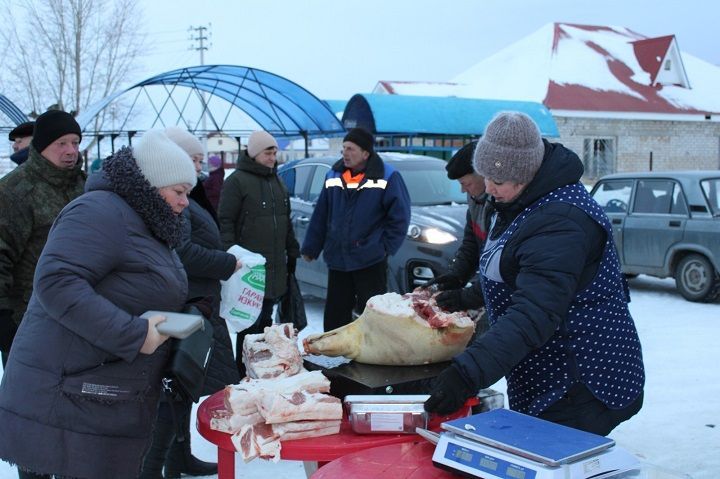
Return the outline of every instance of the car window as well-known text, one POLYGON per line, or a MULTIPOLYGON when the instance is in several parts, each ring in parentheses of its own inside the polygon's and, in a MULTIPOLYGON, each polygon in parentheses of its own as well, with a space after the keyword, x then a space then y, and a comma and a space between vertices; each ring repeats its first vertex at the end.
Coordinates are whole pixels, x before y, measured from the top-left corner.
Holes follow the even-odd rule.
POLYGON ((672 195, 671 214, 681 214, 689 217, 688 207, 681 187, 679 183, 675 183, 672 195))
POLYGON ((593 197, 603 209, 607 213, 620 213, 627 212, 632 190, 633 180, 610 180, 601 182, 595 189, 593 193, 593 197))
POLYGON ((307 183, 311 173, 314 168, 314 165, 301 165, 296 167, 284 169, 279 175, 284 182, 288 189, 290 196, 302 199, 304 199, 307 183))
POLYGON ((670 214, 674 199, 673 192, 675 188, 675 182, 670 180, 638 180, 633 207, 633 213, 670 214))
POLYGON ((330 168, 324 165, 318 165, 314 172, 308 195, 308 201, 315 202, 319 196, 322 190, 325 181, 325 177, 330 168))
POLYGON ((437 205, 459 203, 467 203, 467 195, 461 191, 461 188, 458 182, 447 178, 447 173, 444 168, 429 169, 399 169, 400 173, 406 185, 411 200, 411 204, 417 206, 437 205))
POLYGON ((701 186, 704 193, 710 205, 713 216, 717 216, 720 215, 720 178, 715 178, 701 181, 701 186))

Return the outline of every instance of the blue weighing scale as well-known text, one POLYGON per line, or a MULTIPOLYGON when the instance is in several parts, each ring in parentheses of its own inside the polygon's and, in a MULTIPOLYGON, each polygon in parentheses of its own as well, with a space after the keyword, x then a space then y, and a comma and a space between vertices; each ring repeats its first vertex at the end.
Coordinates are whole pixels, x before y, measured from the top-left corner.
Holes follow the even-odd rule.
POLYGON ((432 459, 435 466, 454 471, 466 476, 488 479, 573 479, 637 477, 640 470, 640 464, 637 458, 628 452, 616 446, 612 439, 553 423, 507 409, 496 409, 487 412, 443 423, 441 427, 446 431, 439 435, 437 445, 432 459))

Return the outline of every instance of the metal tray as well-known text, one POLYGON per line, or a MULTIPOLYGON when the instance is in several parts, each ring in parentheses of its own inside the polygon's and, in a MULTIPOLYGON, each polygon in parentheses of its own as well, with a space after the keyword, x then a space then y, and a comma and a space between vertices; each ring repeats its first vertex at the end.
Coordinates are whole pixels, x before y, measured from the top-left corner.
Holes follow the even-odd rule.
POLYGON ((430 395, 351 395, 345 397, 344 403, 349 421, 353 431, 358 434, 415 434, 416 428, 427 428, 429 414, 425 411, 423 405, 430 395))

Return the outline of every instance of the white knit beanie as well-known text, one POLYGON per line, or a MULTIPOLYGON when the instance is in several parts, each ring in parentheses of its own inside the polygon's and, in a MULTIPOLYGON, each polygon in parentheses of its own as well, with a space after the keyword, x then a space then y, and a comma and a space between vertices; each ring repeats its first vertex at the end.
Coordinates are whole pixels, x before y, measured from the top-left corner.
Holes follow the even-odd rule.
POLYGON ((142 173, 152 186, 159 188, 179 184, 189 184, 195 186, 197 177, 194 165, 188 154, 179 146, 175 143, 161 130, 150 130, 144 133, 133 149, 133 156, 142 173))
POLYGON ((188 155, 192 156, 198 154, 203 155, 204 153, 202 144, 193 134, 182 128, 175 126, 170 126, 165 129, 165 133, 170 139, 184 150, 188 155))
POLYGON ((247 150, 249 158, 254 158, 265 149, 273 147, 278 148, 278 144, 274 137, 265 131, 255 131, 250 136, 248 142, 247 150))

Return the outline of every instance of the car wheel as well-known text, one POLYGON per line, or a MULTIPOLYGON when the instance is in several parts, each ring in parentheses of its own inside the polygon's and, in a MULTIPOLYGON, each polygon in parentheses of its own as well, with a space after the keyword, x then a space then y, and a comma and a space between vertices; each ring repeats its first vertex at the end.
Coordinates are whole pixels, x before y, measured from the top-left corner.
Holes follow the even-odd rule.
POLYGON ((710 262, 703 256, 695 254, 691 254, 683 258, 679 263, 675 272, 676 286, 679 291, 684 298, 690 301, 699 302, 710 302, 716 299, 720 291, 720 281, 715 270, 710 262))

